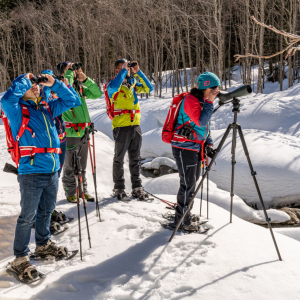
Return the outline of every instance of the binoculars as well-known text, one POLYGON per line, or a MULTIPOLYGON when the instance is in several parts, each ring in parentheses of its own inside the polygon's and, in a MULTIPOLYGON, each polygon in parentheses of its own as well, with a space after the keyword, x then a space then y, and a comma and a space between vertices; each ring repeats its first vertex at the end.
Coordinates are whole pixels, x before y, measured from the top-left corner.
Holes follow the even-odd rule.
POLYGON ((194 137, 193 130, 190 126, 185 125, 184 127, 183 125, 183 127, 179 129, 178 135, 182 136, 190 140, 193 140, 193 135, 194 137))
POLYGON ((30 79, 32 83, 40 84, 40 83, 44 82, 48 82, 48 78, 43 76, 39 76, 41 77, 33 77, 30 79))
POLYGON ((230 102, 234 98, 246 96, 252 92, 252 89, 250 85, 245 85, 238 88, 233 91, 228 93, 220 92, 217 97, 219 98, 221 104, 224 104, 230 102))
POLYGON ((128 62, 127 66, 130 67, 134 67, 138 64, 135 62, 128 62))
POLYGON ((64 76, 62 75, 54 75, 54 78, 58 80, 63 80, 64 78, 64 76))
POLYGON ((83 64, 82 66, 82 63, 78 62, 74 63, 73 62, 72 69, 74 71, 78 71, 81 67, 82 69, 83 64))

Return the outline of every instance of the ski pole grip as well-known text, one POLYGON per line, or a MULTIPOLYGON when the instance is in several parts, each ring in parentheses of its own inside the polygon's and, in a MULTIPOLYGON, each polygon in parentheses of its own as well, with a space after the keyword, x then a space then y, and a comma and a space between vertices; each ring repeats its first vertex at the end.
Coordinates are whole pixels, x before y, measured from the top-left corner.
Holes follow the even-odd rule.
POLYGON ((85 130, 85 135, 87 138, 87 140, 90 140, 90 128, 86 127, 85 130))
POLYGON ((81 171, 81 166, 80 161, 81 157, 80 156, 76 156, 76 165, 79 171, 80 169, 81 171))

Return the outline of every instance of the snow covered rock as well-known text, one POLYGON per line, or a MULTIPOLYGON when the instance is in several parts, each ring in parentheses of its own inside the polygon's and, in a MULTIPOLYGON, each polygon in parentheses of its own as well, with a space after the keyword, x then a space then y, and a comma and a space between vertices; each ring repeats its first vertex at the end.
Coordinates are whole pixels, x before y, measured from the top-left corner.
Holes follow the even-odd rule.
POLYGON ((147 169, 159 169, 162 165, 167 166, 177 171, 178 169, 176 164, 175 161, 169 158, 165 157, 157 157, 150 162, 145 163, 140 167, 147 169))

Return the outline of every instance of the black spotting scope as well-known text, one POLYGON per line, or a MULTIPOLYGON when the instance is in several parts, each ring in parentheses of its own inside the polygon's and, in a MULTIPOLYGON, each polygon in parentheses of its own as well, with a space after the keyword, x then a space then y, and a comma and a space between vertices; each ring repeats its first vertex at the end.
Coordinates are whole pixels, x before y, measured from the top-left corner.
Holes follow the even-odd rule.
POLYGON ((218 104, 224 104, 231 101, 233 98, 242 97, 247 95, 251 93, 252 91, 252 89, 250 85, 244 85, 240 87, 231 92, 228 93, 220 92, 217 97, 218 97, 221 103, 218 104))

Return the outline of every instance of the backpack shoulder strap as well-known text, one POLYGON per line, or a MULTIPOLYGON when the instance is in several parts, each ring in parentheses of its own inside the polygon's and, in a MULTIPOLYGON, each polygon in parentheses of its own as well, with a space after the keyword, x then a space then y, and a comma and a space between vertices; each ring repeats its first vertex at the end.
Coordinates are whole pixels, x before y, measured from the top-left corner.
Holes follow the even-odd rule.
POLYGON ((22 119, 21 126, 18 133, 17 138, 16 136, 17 141, 21 138, 24 133, 27 128, 28 130, 28 126, 27 126, 30 120, 30 115, 29 110, 26 105, 22 104, 21 103, 22 113, 22 119))

